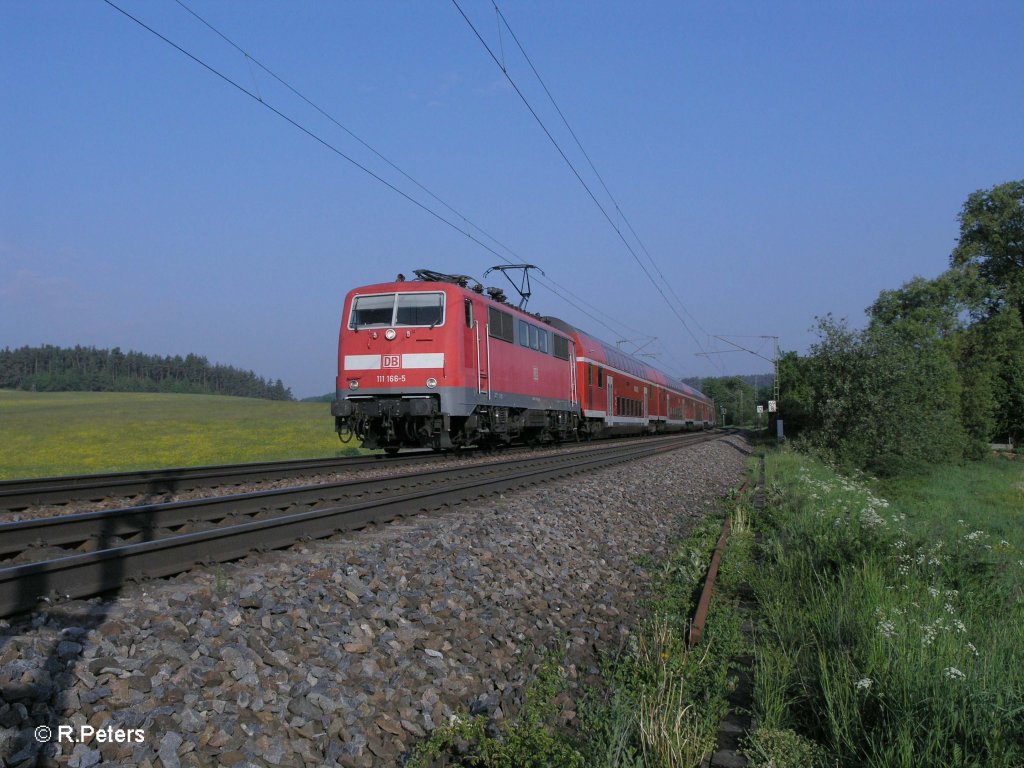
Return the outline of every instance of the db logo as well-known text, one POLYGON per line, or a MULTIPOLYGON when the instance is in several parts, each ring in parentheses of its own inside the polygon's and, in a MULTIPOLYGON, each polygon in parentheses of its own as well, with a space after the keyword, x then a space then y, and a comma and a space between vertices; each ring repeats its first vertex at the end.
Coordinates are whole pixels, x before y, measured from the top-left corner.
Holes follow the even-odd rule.
POLYGON ((397 368, 401 367, 401 359, 400 355, 382 355, 382 364, 384 368, 397 368))

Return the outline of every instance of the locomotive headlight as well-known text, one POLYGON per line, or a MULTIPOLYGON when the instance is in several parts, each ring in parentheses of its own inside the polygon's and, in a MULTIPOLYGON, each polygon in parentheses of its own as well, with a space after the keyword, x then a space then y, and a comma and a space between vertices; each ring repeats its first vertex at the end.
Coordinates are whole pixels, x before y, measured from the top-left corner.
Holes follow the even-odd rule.
POLYGON ((437 381, 434 377, 429 377, 425 383, 427 387, 432 389, 437 386, 437 381))
POLYGON ((359 388, 359 381, 354 379, 349 381, 349 389, 351 390, 355 390, 359 388))
POLYGON ((395 329, 389 327, 385 332, 385 338, 390 341, 395 339, 396 335, 397 335, 395 329))

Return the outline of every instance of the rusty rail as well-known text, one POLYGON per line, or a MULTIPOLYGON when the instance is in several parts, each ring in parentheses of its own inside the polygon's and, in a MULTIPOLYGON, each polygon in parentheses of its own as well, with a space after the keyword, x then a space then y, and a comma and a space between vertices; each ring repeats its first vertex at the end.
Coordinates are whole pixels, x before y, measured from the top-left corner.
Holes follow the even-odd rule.
MULTIPOLYGON (((727 538, 731 528, 731 519, 727 517, 723 524, 722 532, 715 548, 698 604, 689 632, 688 644, 691 649, 698 644, 702 638, 714 586, 727 538)), ((741 498, 748 488, 750 482, 747 478, 739 492, 741 498)))

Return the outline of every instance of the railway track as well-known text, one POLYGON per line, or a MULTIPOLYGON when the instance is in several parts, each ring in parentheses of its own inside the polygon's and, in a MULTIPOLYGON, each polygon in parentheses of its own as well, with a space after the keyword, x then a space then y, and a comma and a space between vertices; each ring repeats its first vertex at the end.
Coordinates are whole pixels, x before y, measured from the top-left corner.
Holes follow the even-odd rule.
POLYGON ((84 500, 92 501, 121 496, 149 495, 156 496, 199 488, 235 485, 256 480, 284 479, 308 474, 336 472, 386 466, 407 465, 436 461, 445 455, 431 452, 422 452, 387 456, 383 454, 353 457, 308 459, 228 465, 220 465, 115 473, 65 476, 22 480, 0 481, 0 510, 17 510, 36 505, 59 504, 84 500))
POLYGON ((454 506, 485 496, 593 470, 718 438, 719 434, 693 434, 587 448, 571 452, 393 476, 166 503, 0 524, 0 583, 0 617, 33 609, 42 597, 79 598, 118 589, 128 581, 166 576, 182 572, 199 564, 237 559, 255 551, 286 547, 300 540, 320 538, 397 518, 454 506))
MULTIPOLYGON (((477 454, 477 448, 469 447, 456 452, 415 451, 396 455, 379 454, 350 457, 337 457, 145 470, 127 472, 61 476, 0 481, 0 512, 14 512, 35 506, 50 505, 65 505, 75 502, 146 496, 156 498, 197 489, 293 478, 309 475, 364 471, 368 469, 413 466, 477 454)), ((517 445, 503 450, 510 453, 532 448, 525 445, 517 445)), ((615 440, 636 440, 635 436, 615 440)))

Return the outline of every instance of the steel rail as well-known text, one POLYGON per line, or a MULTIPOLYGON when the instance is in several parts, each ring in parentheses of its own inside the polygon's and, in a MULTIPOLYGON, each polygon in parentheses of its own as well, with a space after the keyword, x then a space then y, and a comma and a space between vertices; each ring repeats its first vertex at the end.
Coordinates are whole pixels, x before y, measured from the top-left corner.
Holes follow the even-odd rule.
POLYGON ((160 503, 33 519, 0 524, 0 558, 8 558, 29 550, 80 544, 91 540, 106 545, 115 537, 123 539, 141 535, 152 536, 158 532, 190 524, 220 521, 231 518, 292 509, 297 506, 340 502, 361 497, 392 494, 410 487, 448 481, 454 471, 470 477, 491 475, 515 467, 572 462, 575 455, 592 455, 616 450, 622 446, 605 444, 572 452, 498 461, 461 467, 410 473, 367 479, 352 479, 333 482, 160 503))
POLYGON ((167 576, 187 570, 199 564, 238 559, 254 551, 286 547, 300 540, 324 537, 401 517, 447 508, 493 494, 550 481, 714 439, 721 435, 689 435, 665 442, 637 444, 573 455, 574 461, 551 466, 507 467, 505 471, 486 478, 464 479, 390 496, 337 506, 319 507, 192 533, 177 534, 160 539, 116 546, 101 550, 0 569, 0 617, 35 608, 41 598, 53 594, 66 598, 85 597, 121 588, 126 581, 167 576))
POLYGON ((417 463, 445 458, 445 454, 425 452, 390 456, 383 454, 353 457, 341 457, 156 469, 129 472, 63 476, 0 481, 0 510, 16 510, 35 505, 65 503, 78 500, 97 500, 113 496, 160 495, 207 486, 229 485, 258 480, 280 479, 312 472, 333 472, 394 464, 417 463))
MULTIPOLYGON (((58 476, 0 481, 0 511, 15 511, 36 505, 61 504, 83 500, 92 501, 115 497, 142 495, 158 496, 200 488, 288 478, 310 473, 350 471, 378 467, 424 463, 464 456, 477 450, 474 446, 455 452, 419 451, 395 455, 377 454, 352 457, 330 457, 236 464, 226 464, 95 474, 58 476)), ((528 445, 515 445, 506 450, 527 449, 528 445)))

